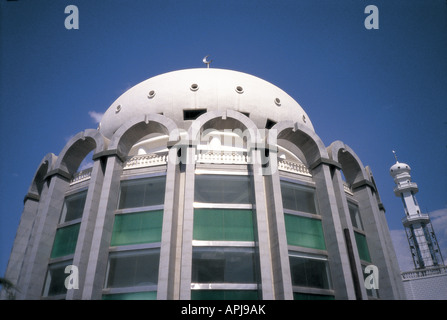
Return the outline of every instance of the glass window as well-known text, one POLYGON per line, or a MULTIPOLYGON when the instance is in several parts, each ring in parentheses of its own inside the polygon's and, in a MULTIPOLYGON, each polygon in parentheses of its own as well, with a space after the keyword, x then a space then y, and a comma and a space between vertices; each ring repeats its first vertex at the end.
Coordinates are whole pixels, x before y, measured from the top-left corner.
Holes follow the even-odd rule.
POLYGON ((250 300, 257 300, 259 299, 257 290, 191 290, 191 300, 250 300))
POLYGON ((334 296, 330 295, 309 294, 304 293, 300 293, 294 292, 293 294, 294 300, 333 300, 335 299, 334 296))
POLYGON ((234 209, 195 209, 194 214, 194 229, 193 240, 236 241, 254 241, 253 222, 253 217, 252 210, 234 209))
POLYGON ((154 177, 145 179, 127 180, 121 182, 121 190, 119 204, 119 209, 141 207, 159 205, 164 204, 165 188, 165 176, 161 176, 159 177, 154 177))
POLYGON ((122 214, 116 214, 112 234, 111 246, 116 246, 136 244, 159 242, 161 241, 162 228, 163 214, 163 210, 158 210, 154 211, 122 214))
POLYGON ((195 186, 195 202, 208 203, 246 204, 251 203, 251 184, 249 176, 212 175, 196 175, 195 186))
POLYGON ((192 272, 192 283, 255 283, 255 273, 254 248, 226 247, 193 247, 192 272))
POLYGON ((66 197, 63 207, 61 216, 60 223, 68 222, 74 220, 82 218, 83 211, 84 209, 87 192, 88 191, 85 191, 66 197))
POLYGON ((75 252, 80 226, 80 222, 75 224, 71 225, 57 229, 52 249, 51 258, 55 258, 67 255, 73 254, 75 252))
POLYGON ((358 206, 349 202, 348 201, 348 206, 352 224, 353 226, 354 227, 358 229, 363 230, 363 227, 358 206))
POLYGON ((371 262, 370 254, 369 251, 366 239, 366 236, 358 232, 354 232, 355 237, 359 255, 360 259, 366 261, 371 262))
POLYGON ((325 289, 331 289, 329 274, 328 265, 326 258, 321 258, 308 256, 295 253, 289 253, 289 258, 292 281, 292 286, 298 286, 318 288, 325 289))
POLYGON ((291 245, 324 250, 326 249, 323 232, 321 220, 298 216, 297 215, 285 214, 286 233, 288 244, 291 245))
POLYGON ((159 259, 159 249, 150 249, 146 250, 142 250, 114 252, 110 253, 106 284, 106 288, 132 287, 139 286, 156 285, 158 281, 159 259))
POLYGON ((286 209, 303 212, 317 214, 315 199, 315 193, 314 189, 303 186, 289 182, 281 181, 281 189, 283 205, 283 208, 286 209))
POLYGON ((65 279, 70 275, 64 272, 67 265, 72 264, 72 260, 69 260, 59 263, 50 264, 47 273, 44 289, 43 296, 52 296, 62 294, 66 294, 67 290, 65 286, 65 279))
POLYGON ((156 300, 157 298, 157 292, 155 291, 151 291, 147 292, 134 292, 130 293, 112 294, 103 295, 101 300, 156 300))

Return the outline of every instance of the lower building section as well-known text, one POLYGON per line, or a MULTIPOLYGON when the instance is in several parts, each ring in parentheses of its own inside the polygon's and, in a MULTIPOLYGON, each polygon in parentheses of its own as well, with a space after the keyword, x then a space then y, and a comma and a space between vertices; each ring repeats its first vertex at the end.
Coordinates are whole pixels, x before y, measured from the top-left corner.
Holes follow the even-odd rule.
POLYGON ((419 270, 404 272, 402 273, 403 283, 407 299, 412 300, 447 300, 447 267, 443 266, 438 267, 433 267, 419 270))
MULTIPOLYGON (((275 152, 273 147, 269 152, 247 144, 214 150, 212 146, 177 145, 168 144, 168 135, 152 134, 133 140, 127 137, 129 147, 125 156, 110 151, 93 155, 93 168, 69 175, 55 169, 51 163, 46 162, 46 173, 39 173, 39 197, 26 197, 24 212, 6 276, 18 286, 17 299, 101 299, 105 300, 210 299, 254 300, 259 299, 317 300, 336 299, 401 299, 402 289, 382 208, 374 184, 352 150, 339 142, 325 149, 308 131, 305 139, 300 139, 305 134, 292 126, 284 130, 275 152), (380 288, 364 285, 371 265, 380 273, 380 288), (173 156, 183 161, 169 161, 173 156), (264 163, 253 161, 264 158, 264 163)), ((89 139, 84 136, 72 142, 74 149, 89 139)), ((130 128, 145 128, 153 121, 130 128)))

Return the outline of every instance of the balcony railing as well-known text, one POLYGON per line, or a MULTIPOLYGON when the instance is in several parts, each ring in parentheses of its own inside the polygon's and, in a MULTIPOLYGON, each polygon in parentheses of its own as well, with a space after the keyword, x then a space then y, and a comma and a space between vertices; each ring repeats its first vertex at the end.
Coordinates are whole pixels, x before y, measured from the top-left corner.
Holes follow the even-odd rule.
POLYGON ((70 185, 73 185, 90 179, 92 171, 92 167, 91 167, 84 170, 78 172, 73 175, 73 177, 70 182, 70 185))
POLYGON ((302 175, 311 177, 312 176, 310 172, 306 166, 304 164, 290 161, 288 160, 278 159, 278 169, 282 171, 285 171, 302 175))
MULTIPOLYGON (((209 151, 196 154, 196 163, 235 164, 246 164, 250 162, 250 160, 246 152, 226 151, 209 151)), ((163 165, 166 165, 168 161, 168 153, 164 154, 152 154, 136 155, 126 160, 123 168, 124 170, 163 165)), ((305 176, 312 176, 308 168, 304 164, 282 159, 278 159, 278 170, 285 171, 305 176)), ((76 173, 71 181, 71 184, 75 184, 89 179, 91 175, 92 168, 90 168, 76 173)), ((348 186, 344 186, 346 192, 352 194, 352 192, 348 186)))
POLYGON ((418 188, 417 184, 413 182, 400 182, 398 186, 393 189, 394 193, 397 195, 404 191, 412 190, 417 192, 418 188))
POLYGON ((346 193, 352 196, 354 195, 354 194, 351 188, 348 184, 344 183, 343 182, 343 186, 345 193, 346 193))
POLYGON ((168 155, 166 154, 158 155, 160 154, 146 154, 142 155, 137 155, 132 157, 125 162, 123 168, 124 170, 131 169, 146 167, 156 166, 161 165, 166 165, 168 159, 168 155))
POLYGON ((247 164, 248 160, 248 156, 247 156, 246 152, 226 151, 207 151, 205 152, 201 152, 196 155, 196 162, 201 163, 207 163, 228 164, 247 164))
POLYGON ((447 274, 447 266, 440 266, 438 267, 432 267, 419 270, 409 271, 405 272, 401 272, 402 280, 408 280, 420 278, 425 277, 447 274))

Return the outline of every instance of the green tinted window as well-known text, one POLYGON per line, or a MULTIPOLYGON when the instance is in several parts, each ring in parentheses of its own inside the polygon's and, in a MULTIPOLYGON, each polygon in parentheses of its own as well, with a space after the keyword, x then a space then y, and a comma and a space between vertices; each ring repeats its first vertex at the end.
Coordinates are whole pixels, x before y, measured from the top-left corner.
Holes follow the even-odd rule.
POLYGON ((191 300, 259 300, 258 292, 254 290, 191 290, 191 300))
POLYGON ((371 262, 371 260, 367 243, 365 235, 361 234, 357 232, 354 232, 357 246, 360 259, 366 261, 371 262))
POLYGON ((285 220, 287 240, 289 245, 293 245, 310 248, 317 249, 325 250, 326 249, 321 221, 321 220, 298 216, 289 214, 285 214, 285 220))
POLYGON ((157 292, 156 291, 152 291, 150 292, 134 292, 130 293, 112 294, 104 295, 102 296, 102 300, 156 300, 157 296, 157 292))
POLYGON ((335 299, 334 296, 328 295, 307 294, 303 293, 298 293, 294 292, 293 294, 294 300, 333 300, 335 299))
POLYGON ((155 211, 121 214, 116 215, 112 235, 111 246, 115 246, 136 244, 157 242, 161 241, 162 226, 163 214, 163 210, 157 210, 155 211))
POLYGON ((251 210, 233 209, 195 209, 194 214, 194 229, 193 240, 235 241, 254 241, 253 224, 253 215, 251 210))
POLYGON ((80 223, 79 223, 61 228, 59 228, 56 232, 55 238, 51 255, 51 258, 55 258, 63 256, 72 254, 75 252, 77 240, 79 232, 80 227, 80 223))

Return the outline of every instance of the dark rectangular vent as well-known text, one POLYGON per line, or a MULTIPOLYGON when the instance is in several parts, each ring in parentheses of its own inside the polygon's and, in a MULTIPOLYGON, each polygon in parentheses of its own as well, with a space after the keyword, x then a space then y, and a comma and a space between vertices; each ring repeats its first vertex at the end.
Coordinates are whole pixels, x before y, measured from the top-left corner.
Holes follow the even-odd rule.
POLYGON ((184 120, 194 120, 198 118, 201 115, 207 112, 207 110, 205 109, 196 109, 192 110, 183 110, 183 116, 184 120))
POLYGON ((276 123, 276 122, 269 119, 268 118, 265 126, 266 129, 271 129, 276 123))

